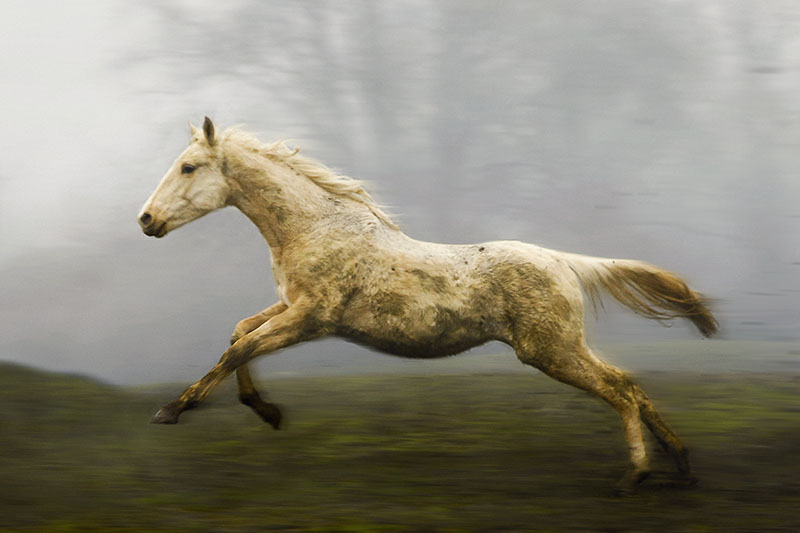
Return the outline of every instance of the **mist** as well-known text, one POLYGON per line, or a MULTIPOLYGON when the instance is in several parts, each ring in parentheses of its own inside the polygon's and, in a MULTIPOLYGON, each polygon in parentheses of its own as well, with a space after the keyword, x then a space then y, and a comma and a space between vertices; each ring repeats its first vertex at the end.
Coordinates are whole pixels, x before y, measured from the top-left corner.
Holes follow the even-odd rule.
MULTIPOLYGON (((516 239, 570 252, 645 260, 676 271, 712 300, 722 326, 721 341, 704 341, 703 351, 725 341, 769 342, 788 369, 800 370, 800 206, 800 31, 800 6, 775 2, 709 1, 700 3, 562 2, 254 2, 245 2, 85 3, 80 4, 4 2, 0 97, 3 156, 0 163, 0 359, 127 384, 195 380, 220 358, 236 322, 276 301, 267 247, 252 224, 233 208, 213 213, 158 241, 143 236, 135 214, 189 139, 188 121, 210 116, 220 128, 240 124, 266 140, 288 138, 305 153, 350 176, 363 180, 413 238, 453 243, 516 239)), ((327 369, 360 372, 403 367, 425 372, 425 362, 397 360, 336 339, 296 347, 257 363, 261 375, 295 375, 327 369)), ((605 310, 586 316, 591 337, 602 346, 643 354, 641 366, 666 364, 629 347, 650 343, 701 342, 686 324, 666 328, 620 311, 609 300, 605 310)), ((505 354, 504 364, 517 364, 508 347, 492 343, 475 354, 505 354)), ((742 368, 761 368, 765 350, 737 359, 742 368)))

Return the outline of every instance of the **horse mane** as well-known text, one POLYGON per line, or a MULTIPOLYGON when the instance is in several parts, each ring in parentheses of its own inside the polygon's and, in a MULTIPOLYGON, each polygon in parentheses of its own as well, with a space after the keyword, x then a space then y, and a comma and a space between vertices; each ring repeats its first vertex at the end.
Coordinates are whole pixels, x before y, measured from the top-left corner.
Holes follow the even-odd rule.
POLYGON ((251 134, 236 128, 232 128, 225 131, 223 135, 223 141, 230 141, 240 146, 246 151, 257 153, 263 156, 279 161, 295 171, 305 176, 322 189, 334 195, 350 199, 366 206, 379 220, 392 229, 399 229, 397 225, 391 218, 364 188, 363 182, 338 173, 325 165, 311 158, 299 154, 299 148, 293 148, 288 145, 286 140, 281 140, 271 143, 264 143, 251 134))

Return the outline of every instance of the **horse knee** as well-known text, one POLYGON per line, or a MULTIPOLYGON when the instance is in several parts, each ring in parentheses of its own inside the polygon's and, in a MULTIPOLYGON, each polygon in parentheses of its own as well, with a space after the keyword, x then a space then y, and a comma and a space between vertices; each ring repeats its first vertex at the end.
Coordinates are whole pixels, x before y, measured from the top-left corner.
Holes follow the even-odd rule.
POLYGON ((260 315, 255 315, 241 320, 237 323, 231 336, 230 343, 232 345, 241 338, 255 330, 265 322, 260 315))
POLYGON ((239 339, 254 329, 251 325, 250 318, 246 318, 238 322, 233 331, 231 335, 230 342, 231 345, 235 344, 239 339))

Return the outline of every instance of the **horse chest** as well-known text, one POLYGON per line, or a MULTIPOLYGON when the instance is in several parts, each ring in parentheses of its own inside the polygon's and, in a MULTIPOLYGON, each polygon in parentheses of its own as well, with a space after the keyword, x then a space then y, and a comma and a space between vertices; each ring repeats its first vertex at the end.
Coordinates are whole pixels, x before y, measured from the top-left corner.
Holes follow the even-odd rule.
POLYGON ((279 299, 288 306, 291 304, 287 291, 287 285, 286 275, 282 266, 271 253, 271 267, 279 299))

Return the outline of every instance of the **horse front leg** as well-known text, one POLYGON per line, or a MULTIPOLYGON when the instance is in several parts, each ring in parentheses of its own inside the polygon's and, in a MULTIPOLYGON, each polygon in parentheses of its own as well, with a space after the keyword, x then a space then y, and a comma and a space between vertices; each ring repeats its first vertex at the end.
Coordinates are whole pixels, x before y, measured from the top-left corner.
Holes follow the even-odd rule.
POLYGON ((274 316, 285 311, 288 306, 281 301, 276 303, 256 314, 241 320, 237 324, 231 336, 230 343, 232 345, 242 337, 258 328, 274 316))
POLYGON ((282 414, 278 406, 263 400, 253 383, 248 366, 249 365, 245 364, 236 369, 238 389, 238 396, 241 403, 249 407, 265 421, 271 425, 275 430, 280 429, 280 425, 282 420, 282 414))
POLYGON ((252 359, 318 336, 322 334, 319 322, 312 316, 312 306, 303 302, 298 302, 270 319, 262 325, 239 339, 223 354, 219 362, 201 379, 187 388, 179 398, 163 406, 150 421, 154 423, 172 424, 177 423, 179 417, 182 412, 195 406, 203 400, 214 387, 233 372, 252 359))
MULTIPOLYGON (((238 392, 238 397, 241 403, 250 407, 266 422, 270 424, 274 429, 279 429, 282 418, 281 410, 274 404, 264 401, 253 384, 248 365, 245 364, 236 369, 238 392)), ((230 341, 231 345, 235 344, 241 337, 255 330, 273 317, 287 309, 287 305, 282 302, 278 302, 258 313, 238 322, 232 334, 230 341)))

